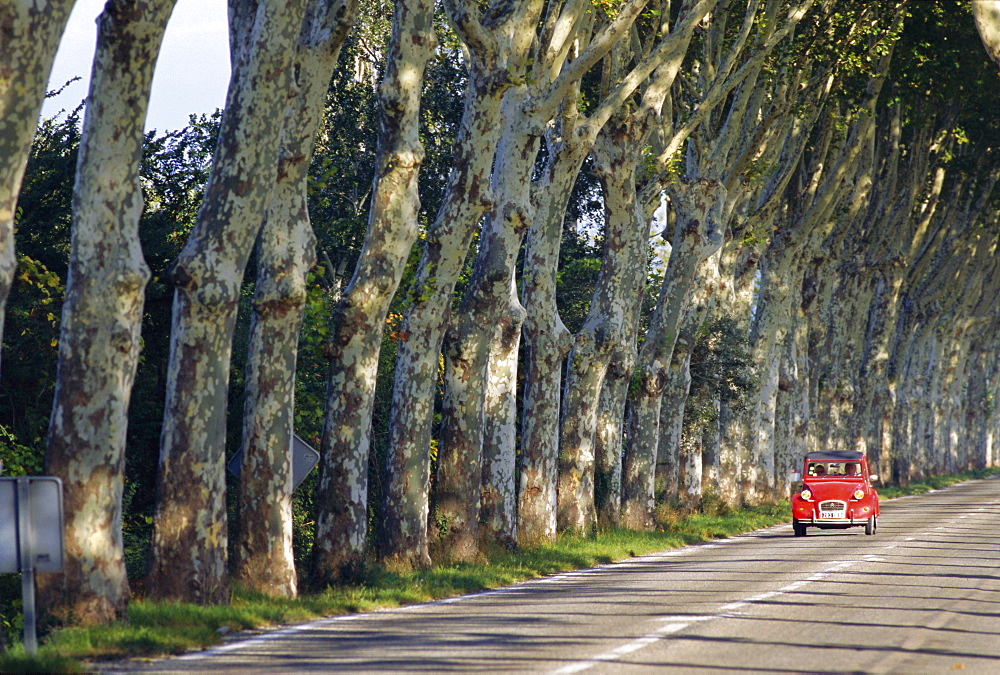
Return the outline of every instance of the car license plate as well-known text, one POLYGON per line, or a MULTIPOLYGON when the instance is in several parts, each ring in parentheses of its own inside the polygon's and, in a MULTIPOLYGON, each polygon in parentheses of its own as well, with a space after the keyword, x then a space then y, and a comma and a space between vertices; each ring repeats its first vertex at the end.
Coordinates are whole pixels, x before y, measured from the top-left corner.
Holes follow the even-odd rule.
POLYGON ((820 519, 841 519, 845 518, 845 510, 837 510, 835 511, 820 511, 820 519))

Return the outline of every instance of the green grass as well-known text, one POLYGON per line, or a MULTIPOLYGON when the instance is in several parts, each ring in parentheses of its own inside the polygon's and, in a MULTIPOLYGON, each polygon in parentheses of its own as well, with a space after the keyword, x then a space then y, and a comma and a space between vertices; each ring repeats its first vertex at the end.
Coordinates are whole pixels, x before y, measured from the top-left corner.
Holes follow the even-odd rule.
POLYGON ((925 493, 969 480, 981 479, 1000 474, 1000 467, 991 467, 989 468, 972 470, 957 474, 927 478, 911 483, 904 488, 893 486, 878 486, 878 492, 881 499, 890 499, 903 496, 925 493))
MULTIPOLYGON (((423 602, 508 586, 523 580, 571 570, 587 568, 653 552, 733 536, 790 520, 788 502, 731 510, 709 495, 700 513, 688 514, 663 506, 656 513, 662 529, 651 532, 609 530, 592 537, 563 535, 556 544, 514 551, 489 551, 482 562, 441 565, 426 571, 403 573, 373 567, 362 584, 332 588, 293 600, 273 598, 234 587, 229 605, 211 607, 140 600, 130 603, 128 620, 98 627, 67 627, 45 635, 36 658, 27 658, 18 644, 0 656, 0 672, 76 672, 85 669, 81 661, 171 655, 218 645, 228 633, 423 602)), ((925 492, 961 482, 1000 473, 1000 467, 926 480, 903 488, 879 487, 882 499, 925 492)))

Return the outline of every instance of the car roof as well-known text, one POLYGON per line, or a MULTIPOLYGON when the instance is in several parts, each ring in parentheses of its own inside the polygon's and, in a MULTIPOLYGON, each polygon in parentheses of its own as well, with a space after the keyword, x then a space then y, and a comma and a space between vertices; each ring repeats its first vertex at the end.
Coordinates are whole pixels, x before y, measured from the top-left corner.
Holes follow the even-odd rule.
POLYGON ((835 450, 833 451, 816 451, 808 453, 805 457, 805 461, 859 461, 863 459, 864 453, 857 451, 835 450))

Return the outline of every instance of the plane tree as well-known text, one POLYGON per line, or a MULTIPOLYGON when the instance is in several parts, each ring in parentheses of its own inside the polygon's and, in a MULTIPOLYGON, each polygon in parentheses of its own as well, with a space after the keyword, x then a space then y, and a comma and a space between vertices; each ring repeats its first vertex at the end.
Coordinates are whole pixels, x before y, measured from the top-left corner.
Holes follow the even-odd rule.
POLYGON ((140 334, 145 286, 150 273, 141 251, 137 226, 145 203, 138 175, 143 149, 143 128, 159 46, 174 4, 173 0, 118 0, 107 3, 98 20, 98 39, 79 150, 73 200, 72 242, 60 330, 58 371, 46 451, 46 471, 63 479, 66 519, 65 535, 67 564, 63 574, 43 576, 40 583, 43 601, 51 613, 83 623, 105 623, 123 616, 130 596, 124 561, 121 521, 128 408, 140 350, 140 334))
POLYGON ((250 0, 233 5, 230 12, 232 74, 217 147, 202 204, 187 243, 169 271, 174 291, 170 352, 149 579, 151 595, 160 598, 182 599, 203 604, 216 604, 228 601, 227 520, 225 496, 225 423, 232 339, 243 274, 267 208, 278 173, 279 144, 293 68, 292 62, 302 25, 306 2, 282 3, 250 0))

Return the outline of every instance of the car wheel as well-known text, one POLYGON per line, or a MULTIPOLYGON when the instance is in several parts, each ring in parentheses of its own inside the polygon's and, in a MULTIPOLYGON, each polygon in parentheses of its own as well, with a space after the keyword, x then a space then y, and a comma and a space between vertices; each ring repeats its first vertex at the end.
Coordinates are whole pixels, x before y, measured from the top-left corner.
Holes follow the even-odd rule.
POLYGON ((869 535, 874 535, 877 529, 877 520, 876 516, 872 516, 867 520, 865 527, 865 534, 871 536, 869 535))
POLYGON ((799 522, 793 520, 793 526, 794 536, 799 537, 806 536, 806 525, 799 522))

